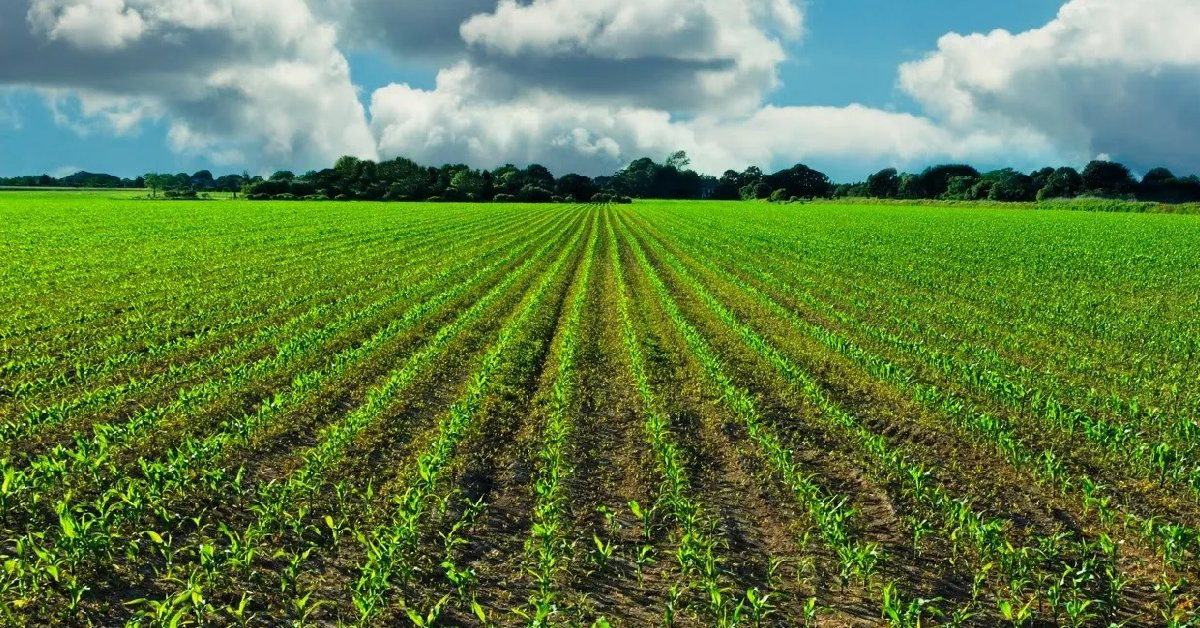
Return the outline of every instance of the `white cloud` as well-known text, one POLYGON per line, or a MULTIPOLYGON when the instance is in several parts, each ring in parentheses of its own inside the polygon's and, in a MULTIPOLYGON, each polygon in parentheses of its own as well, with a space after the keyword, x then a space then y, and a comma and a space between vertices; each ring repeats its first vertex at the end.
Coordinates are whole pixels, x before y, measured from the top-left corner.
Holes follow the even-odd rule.
POLYGON ((922 60, 900 67, 900 86, 953 129, 1014 129, 1042 134, 1063 152, 1080 161, 1101 152, 1139 166, 1164 165, 1194 169, 1200 153, 1200 76, 1200 38, 1195 37, 1195 26, 1200 23, 1200 4, 1192 0, 1072 0, 1044 27, 1017 34, 999 30, 988 34, 946 35, 939 40, 937 50, 922 60))
POLYGON ((84 134, 102 129, 119 134, 134 132, 145 120, 169 119, 169 145, 175 150, 229 160, 240 158, 259 168, 284 163, 307 167, 327 164, 343 153, 375 158, 376 150, 345 58, 337 45, 337 28, 316 18, 303 0, 20 0, 0 4, 0 59, 26 59, 21 64, 0 62, 0 82, 37 88, 46 94, 59 122, 84 134))
POLYGON ((478 165, 538 162, 549 164, 561 172, 572 170, 594 174, 619 168, 639 151, 660 151, 661 147, 688 140, 687 130, 671 126, 668 113, 650 109, 591 105, 548 92, 532 92, 522 99, 499 101, 488 101, 469 89, 477 69, 462 64, 441 73, 436 90, 422 90, 403 85, 393 85, 374 92, 371 108, 372 127, 383 155, 404 155, 425 162, 465 162, 478 165))
POLYGON ((141 14, 121 0, 42 0, 34 2, 30 9, 28 19, 35 31, 55 41, 65 41, 84 50, 110 50, 120 48, 137 39, 144 33, 146 26, 141 14))
POLYGON ((535 0, 529 3, 501 0, 494 11, 474 16, 462 24, 461 34, 476 65, 487 69, 488 91, 498 94, 517 94, 531 88, 587 97, 589 101, 658 108, 675 112, 714 111, 745 113, 756 108, 778 83, 776 68, 786 57, 779 37, 798 34, 802 24, 800 9, 790 0, 637 0, 593 0, 583 3, 572 0, 535 0))

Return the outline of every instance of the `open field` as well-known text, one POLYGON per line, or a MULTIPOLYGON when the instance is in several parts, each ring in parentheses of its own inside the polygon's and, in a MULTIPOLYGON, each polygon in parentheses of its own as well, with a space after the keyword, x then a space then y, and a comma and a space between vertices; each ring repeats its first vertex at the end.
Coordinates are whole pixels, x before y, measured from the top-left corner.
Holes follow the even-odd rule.
POLYGON ((1200 217, 995 209, 661 202, 616 206, 219 202, 170 204, 81 194, 0 194, 0 622, 36 625, 524 624, 855 625, 936 623, 970 625, 1184 625, 1196 619, 1200 571, 1200 217))

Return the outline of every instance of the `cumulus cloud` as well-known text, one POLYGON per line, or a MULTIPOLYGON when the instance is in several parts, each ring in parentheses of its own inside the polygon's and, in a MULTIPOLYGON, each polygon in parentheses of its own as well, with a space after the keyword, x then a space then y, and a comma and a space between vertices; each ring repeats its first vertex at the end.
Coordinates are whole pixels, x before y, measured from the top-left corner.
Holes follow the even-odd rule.
POLYGON ((798 7, 788 0, 725 0, 718 2, 699 0, 594 0, 582 4, 572 0, 539 0, 521 5, 514 0, 502 0, 493 12, 473 16, 460 29, 474 64, 486 69, 489 92, 512 95, 528 89, 547 90, 597 101, 658 108, 674 112, 718 111, 741 114, 757 107, 778 82, 776 68, 786 58, 779 36, 798 33, 802 22, 798 7))
POLYGON ((1194 170, 1200 149, 1200 40, 1194 36, 1195 25, 1200 23, 1200 4, 1192 0, 1072 0, 1044 27, 1017 34, 1001 30, 985 34, 950 34, 940 38, 936 52, 900 68, 900 86, 952 129, 1014 129, 1041 134, 1061 151, 1081 161, 1102 152, 1142 167, 1161 165, 1194 170))
POLYGON ((672 124, 668 113, 651 109, 590 104, 547 92, 536 92, 519 99, 500 101, 484 100, 472 88, 474 75, 479 71, 466 63, 440 73, 436 90, 423 90, 397 84, 374 92, 371 108, 372 126, 384 155, 404 155, 429 162, 463 162, 481 165, 535 162, 549 164, 561 171, 574 170, 596 175, 622 166, 639 151, 661 152, 663 146, 680 146, 689 139, 687 130, 672 124))
POLYGON ((376 150, 344 56, 337 47, 336 29, 316 18, 304 0, 14 0, 0 5, 0 83, 37 88, 44 93, 61 123, 84 133, 103 127, 117 134, 132 132, 146 119, 169 119, 169 144, 176 150, 229 161, 237 159, 256 165, 282 161, 310 165, 324 164, 345 153, 374 158, 376 150))

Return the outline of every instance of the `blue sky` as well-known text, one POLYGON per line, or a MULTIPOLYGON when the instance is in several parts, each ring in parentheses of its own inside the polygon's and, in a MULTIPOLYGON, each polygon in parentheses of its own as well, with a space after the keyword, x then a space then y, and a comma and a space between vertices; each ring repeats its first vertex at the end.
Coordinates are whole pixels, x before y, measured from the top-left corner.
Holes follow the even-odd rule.
MULTIPOLYGON (((960 158, 988 167, 1012 164, 1023 168, 1113 153, 1135 162, 1189 163, 1193 154, 1087 128, 1060 137, 1041 111, 1019 111, 1008 101, 1000 111, 951 112, 952 98, 939 94, 944 85, 973 91, 970 77, 916 72, 901 86, 900 67, 935 53, 977 73, 988 57, 963 46, 939 50, 939 38, 949 33, 1025 32, 1053 22, 1063 3, 1057 0, 1011 0, 1005 3, 934 0, 906 3, 877 0, 783 0, 803 16, 802 36, 757 21, 744 32, 755 37, 744 57, 718 49, 682 50, 663 73, 641 78, 646 88, 615 85, 613 100, 603 103, 571 81, 571 62, 559 49, 542 50, 536 34, 519 39, 525 22, 534 34, 544 16, 527 7, 474 20, 475 8, 451 19, 441 44, 407 45, 403 33, 371 31, 371 24, 387 24, 386 3, 374 0, 337 0, 352 8, 339 13, 313 8, 310 29, 338 29, 327 49, 297 50, 280 43, 279 58, 332 56, 346 59, 350 76, 318 77, 296 101, 227 103, 211 88, 182 101, 175 96, 213 78, 212 68, 226 60, 198 59, 195 82, 157 92, 140 69, 115 66, 112 81, 81 80, 67 72, 51 86, 24 78, 1 44, 0 83, 0 175, 60 173, 78 169, 133 175, 152 170, 233 172, 316 168, 342 152, 382 157, 408 154, 421 161, 464 160, 484 168, 488 161, 536 159, 556 170, 593 170, 592 174, 670 145, 668 138, 647 142, 645 137, 676 138, 710 171, 743 160, 770 167, 800 159, 843 180, 862 178, 880 164, 916 167, 933 160, 960 158), (859 116, 901 125, 892 142, 928 143, 915 152, 894 146, 825 148, 821 145, 733 146, 759 118, 738 97, 747 91, 762 104, 788 109, 783 127, 752 131, 806 137, 827 132, 830 119, 853 129, 859 116), (691 59, 708 58, 735 66, 729 80, 747 85, 712 94, 686 71, 691 59), (631 119, 659 112, 673 120, 653 128, 613 129, 613 117, 632 107, 631 119), (753 55, 770 56, 775 42, 784 54, 768 67, 780 83, 768 89, 753 55), (309 104, 324 79, 351 96, 366 112, 331 96, 309 104), (256 136, 268 106, 288 122, 277 136, 256 136), (494 109, 515 117, 512 131, 500 138, 485 116, 494 109), (439 71, 445 76, 487 76, 486 87, 438 84, 439 71), (556 113, 574 111, 567 119, 528 120, 529 110, 548 107, 556 113), (139 111, 121 126, 104 122, 113 111, 139 111), (354 129, 324 128, 358 115, 354 129), (1012 129, 983 128, 999 119, 1015 121, 1012 129), (53 107, 43 93, 46 86, 56 90, 53 107), (529 58, 538 60, 535 74, 524 70, 529 58), (953 145, 958 135, 969 135, 962 150, 953 145), (1110 145, 1097 146, 1094 138, 1111 136, 1110 145), (212 117, 228 107, 228 121, 212 117), (526 126, 531 136, 513 139, 526 126), (885 116, 912 113, 913 120, 885 116), (690 101, 713 104, 693 108, 690 101)), ((31 5, 25 36, 35 56, 48 46, 63 45, 69 53, 113 54, 155 44, 151 36, 194 26, 167 22, 148 0, 130 0, 108 33, 139 11, 128 41, 67 28, 66 13, 50 14, 51 25, 41 30, 32 14, 42 0, 18 0, 31 5)), ((1050 55, 1052 46, 1071 42, 1012 43, 1032 59, 1032 73, 1068 83, 1050 55)), ((607 45, 566 35, 576 50, 585 50, 590 63, 622 64, 628 59, 604 60, 607 45)), ((663 56, 649 31, 643 41, 621 32, 654 63, 663 56)), ((1111 0, 1073 0, 1091 15, 1114 6, 1111 0)), ((680 11, 716 12, 699 0, 678 0, 680 11)), ((243 69, 281 60, 246 58, 243 69)), ((553 15, 555 0, 539 0, 545 14, 553 15)), ((1109 122, 1120 114, 1100 110, 1094 117, 1109 122)), ((614 10, 630 9, 619 0, 605 0, 614 10)), ((1062 111, 1078 111, 1078 103, 1063 102, 1062 111)), ((976 102, 1016 100, 991 96, 976 102)), ((301 5, 308 0, 270 0, 301 5)), ((0 13, 0 40, 6 23, 0 13)))

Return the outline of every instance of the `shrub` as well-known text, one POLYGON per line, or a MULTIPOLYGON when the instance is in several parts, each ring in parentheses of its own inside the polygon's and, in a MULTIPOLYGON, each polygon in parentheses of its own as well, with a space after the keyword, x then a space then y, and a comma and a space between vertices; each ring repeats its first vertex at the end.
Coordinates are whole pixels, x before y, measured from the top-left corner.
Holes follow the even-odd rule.
POLYGON ((176 200, 194 200, 198 198, 196 190, 190 189, 170 189, 163 192, 164 198, 176 200))
POLYGON ((550 191, 543 188, 530 185, 527 185, 521 189, 519 196, 522 201, 532 203, 543 203, 552 202, 553 195, 550 191))
POLYGON ((632 204, 632 198, 605 192, 601 192, 592 196, 591 201, 589 202, 596 204, 632 204))
POLYGON ((439 200, 450 202, 462 202, 472 200, 468 194, 456 188, 451 187, 446 189, 439 200))

